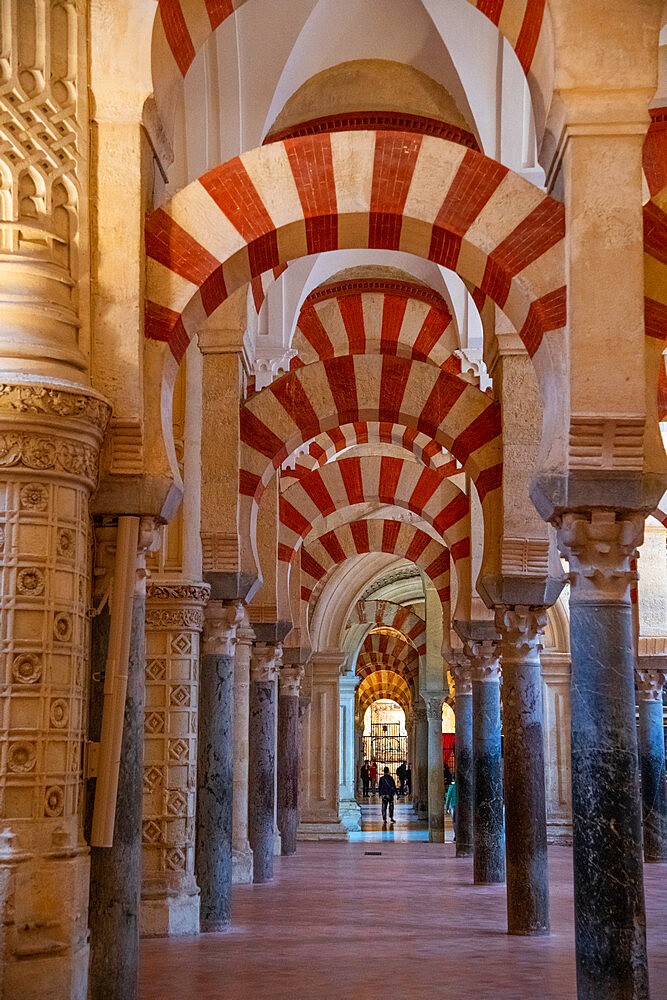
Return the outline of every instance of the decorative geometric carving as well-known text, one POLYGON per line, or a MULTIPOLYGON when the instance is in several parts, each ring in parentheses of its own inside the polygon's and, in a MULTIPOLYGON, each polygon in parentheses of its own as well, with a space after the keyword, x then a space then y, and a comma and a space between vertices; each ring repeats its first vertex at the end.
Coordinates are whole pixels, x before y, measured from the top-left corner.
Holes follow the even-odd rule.
POLYGON ((171 761, 179 762, 188 756, 189 749, 189 745, 185 740, 179 739, 174 740, 169 740, 168 751, 169 757, 171 761))
POLYGON ((48 501, 48 490, 45 486, 35 483, 28 483, 21 487, 20 494, 20 501, 22 509, 30 509, 42 511, 47 509, 48 501))
POLYGON ((204 573, 211 572, 237 572, 239 560, 239 540, 236 532, 231 533, 215 532, 201 532, 203 567, 204 573))
POLYGON ((46 789, 44 803, 44 815, 51 817, 62 816, 64 804, 64 795, 63 788, 59 786, 51 786, 46 789))
POLYGON ((167 800, 167 813, 173 816, 182 816, 186 809, 188 800, 186 795, 177 789, 169 792, 167 800))
POLYGON ((142 474, 144 467, 144 454, 141 423, 135 421, 112 418, 108 433, 110 452, 110 470, 113 475, 133 475, 142 474))
POLYGON ((162 659, 154 658, 148 661, 147 661, 145 669, 146 679, 150 681, 158 681, 164 679, 166 672, 166 660, 162 659))
POLYGON ((172 848, 165 852, 165 863, 168 868, 173 871, 182 871, 186 869, 186 859, 185 852, 179 848, 172 848))
POLYGON ((55 639, 60 642, 70 642, 73 630, 71 616, 64 612, 58 612, 54 615, 53 630, 55 639))
POLYGON ((19 571, 17 575, 17 592, 25 596, 36 597, 42 594, 44 590, 44 575, 42 571, 35 567, 30 567, 19 571))
POLYGON ((17 683, 24 684, 33 684, 38 682, 42 675, 42 662, 39 654, 35 653, 20 653, 15 656, 12 665, 12 676, 17 683))
POLYGON ((525 575, 544 576, 548 575, 548 560, 549 544, 547 539, 536 539, 504 537, 502 541, 502 574, 510 576, 525 575))
POLYGON ((149 820, 142 824, 142 840, 147 843, 158 843, 162 838, 162 824, 153 820, 149 820))
POLYGON ((169 701, 170 705, 181 707, 189 707, 191 698, 190 690, 187 686, 179 685, 177 686, 171 687, 169 701))
POLYGON ((643 464, 644 419, 640 418, 630 418, 612 419, 585 416, 587 417, 571 417, 570 422, 569 451, 569 466, 573 469, 579 468, 618 469, 641 471, 643 464))
POLYGON ((160 712, 150 712, 146 714, 144 726, 145 732, 151 734, 163 733, 165 730, 165 720, 164 713, 160 712))
POLYGON ((143 781, 144 785, 144 790, 147 792, 152 792, 155 788, 164 784, 164 773, 163 768, 153 765, 144 769, 143 781))
POLYGON ((51 726, 58 729, 66 727, 69 719, 69 709, 68 702, 62 698, 56 698, 51 701, 50 710, 49 714, 51 726))
POLYGON ((181 633, 171 639, 171 647, 172 651, 182 656, 192 651, 192 639, 190 635, 181 633))
POLYGON ((14 742, 9 745, 7 756, 7 767, 10 772, 19 773, 27 773, 33 771, 36 765, 36 748, 34 743, 24 742, 14 742))

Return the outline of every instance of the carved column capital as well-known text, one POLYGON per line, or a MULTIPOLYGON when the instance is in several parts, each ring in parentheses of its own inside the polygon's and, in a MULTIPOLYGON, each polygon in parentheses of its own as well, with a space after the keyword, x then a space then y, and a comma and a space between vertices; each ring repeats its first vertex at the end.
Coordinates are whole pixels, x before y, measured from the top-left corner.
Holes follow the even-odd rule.
POLYGON ((203 635, 202 654, 207 655, 233 656, 237 627, 242 622, 244 610, 241 601, 225 603, 217 601, 211 601, 206 608, 203 635))
POLYGON ((421 696, 425 704, 427 718, 429 722, 436 722, 442 719, 442 708, 448 694, 446 691, 430 691, 428 692, 422 692, 421 696))
POLYGON ((666 678, 666 672, 660 669, 638 667, 635 672, 635 680, 640 701, 657 702, 662 700, 662 694, 666 678))
POLYGON ((637 550, 643 539, 644 517, 639 513, 621 515, 609 510, 594 509, 589 512, 568 512, 560 516, 556 522, 558 546, 563 557, 568 559, 570 567, 569 580, 573 587, 571 598, 578 602, 629 601, 629 585, 637 579, 637 573, 631 569, 631 561, 637 557, 637 550))
POLYGON ((242 621, 237 628, 236 637, 236 647, 243 646, 251 647, 257 638, 248 618, 246 610, 242 621))
POLYGON ((502 605, 495 608, 495 624, 502 638, 502 642, 504 646, 510 645, 519 650, 533 649, 538 652, 543 648, 540 639, 547 624, 547 614, 545 608, 534 608, 518 605, 502 605))
POLYGON ((450 667, 450 672, 454 682, 455 698, 472 694, 472 668, 470 663, 467 658, 461 657, 459 662, 453 663, 450 667))
POLYGON ((282 644, 264 643, 256 643, 253 647, 250 666, 251 680, 255 682, 265 683, 275 681, 282 656, 282 644))
POLYGON ((413 707, 413 719, 415 723, 422 722, 422 723, 426 722, 427 715, 426 711, 426 707, 424 703, 418 700, 413 707))
POLYGON ((466 653, 470 660, 472 670, 472 682, 498 682, 500 670, 498 654, 498 640, 469 641, 465 647, 466 653))
POLYGON ((206 584, 149 581, 147 585, 146 622, 147 629, 174 629, 201 632, 204 622, 204 608, 208 602, 210 587, 206 584))
POLYGON ((278 672, 279 691, 279 695, 290 697, 299 697, 300 694, 301 682, 305 673, 303 665, 293 665, 291 666, 282 666, 278 672))

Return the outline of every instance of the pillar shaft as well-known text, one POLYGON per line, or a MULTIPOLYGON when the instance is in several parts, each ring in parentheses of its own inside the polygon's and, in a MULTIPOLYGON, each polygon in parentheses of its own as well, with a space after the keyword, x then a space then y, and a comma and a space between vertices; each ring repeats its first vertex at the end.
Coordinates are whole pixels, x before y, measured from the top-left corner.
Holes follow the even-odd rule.
POLYGON ((339 814, 342 822, 348 831, 360 830, 361 811, 355 797, 355 732, 354 728, 355 710, 355 692, 360 680, 353 674, 345 674, 340 677, 339 689, 339 814))
POLYGON ((232 719, 234 661, 234 643, 237 627, 243 618, 240 603, 225 604, 214 600, 206 608, 201 661, 199 701, 199 734, 197 788, 196 869, 201 895, 200 924, 202 932, 221 930, 228 926, 231 914, 233 773, 232 719))
POLYGON ((425 703, 428 728, 428 808, 429 842, 444 843, 444 780, 443 757, 442 728, 442 707, 446 696, 446 692, 425 692, 421 694, 425 703))
POLYGON ((208 587, 201 584, 150 581, 147 589, 145 674, 146 704, 144 728, 141 933, 150 936, 190 934, 199 932, 199 890, 195 877, 195 833, 197 766, 197 735, 200 641, 204 618, 203 609, 208 597, 208 587))
POLYGON ((456 857, 472 856, 473 852, 473 729, 472 684, 470 668, 469 664, 463 663, 451 668, 455 686, 455 751, 456 773, 456 857))
POLYGON ((298 799, 299 781, 300 733, 299 710, 299 698, 303 666, 292 667, 284 666, 279 671, 277 770, 278 774, 278 825, 281 836, 281 851, 284 856, 296 853, 297 833, 300 820, 298 799))
POLYGON ((497 608, 495 621, 501 637, 499 648, 502 661, 503 682, 502 687, 504 743, 504 786, 505 800, 508 933, 530 935, 547 933, 549 929, 549 904, 544 759, 543 702, 539 654, 541 647, 539 640, 546 622, 546 614, 543 609, 534 610, 520 606, 497 608))
POLYGON ((256 636, 246 619, 237 629, 235 651, 233 725, 233 818, 232 841, 232 883, 252 883, 253 873, 252 853, 248 837, 248 806, 250 664, 252 644, 256 636))
POLYGON ((253 646, 251 662, 249 753, 249 769, 248 828, 250 844, 253 852, 253 880, 257 883, 269 881, 273 878, 275 789, 276 682, 278 662, 282 653, 282 646, 268 643, 257 643, 253 646))
POLYGON ((416 804, 418 818, 424 820, 428 818, 428 726, 425 707, 423 703, 417 702, 413 710, 415 730, 415 760, 412 774, 416 777, 417 795, 416 804))
POLYGON ((665 784, 665 753, 662 693, 665 681, 665 673, 661 670, 640 667, 636 673, 639 715, 639 755, 641 776, 644 860, 648 862, 667 862, 667 800, 665 784))
POLYGON ((474 839, 474 883, 479 884, 502 883, 505 879, 505 857, 503 811, 499 676, 499 669, 495 641, 484 641, 470 644, 470 657, 473 665, 472 682, 473 732, 473 817, 474 839))
POLYGON ((572 678, 571 692, 573 839, 576 962, 578 1000, 649 1000, 647 971, 639 789, 634 690, 634 638, 629 586, 634 575, 629 569, 643 530, 643 515, 617 519, 613 511, 594 510, 587 514, 562 514, 558 534, 559 548, 570 561, 572 678))

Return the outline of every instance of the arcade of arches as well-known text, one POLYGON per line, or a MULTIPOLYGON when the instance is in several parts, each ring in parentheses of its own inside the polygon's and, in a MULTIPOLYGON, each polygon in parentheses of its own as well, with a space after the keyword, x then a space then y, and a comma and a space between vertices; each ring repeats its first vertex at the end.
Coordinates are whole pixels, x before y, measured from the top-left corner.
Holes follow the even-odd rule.
MULTIPOLYGON (((536 997, 522 977, 562 948, 571 985, 580 1000, 646 1000, 667 995, 664 920, 661 962, 652 949, 658 875, 667 859, 663 688, 667 669, 667 461, 661 430, 667 404, 667 5, 658 0, 0 0, 0 917, 0 996, 8 1000, 135 1000, 141 954, 158 954, 168 982, 178 971, 201 996, 253 997, 253 919, 288 922, 289 880, 315 863, 359 865, 364 720, 379 700, 395 702, 413 777, 410 803, 398 811, 426 831, 410 862, 427 895, 446 870, 458 913, 438 939, 416 898, 430 955, 451 966, 458 958, 447 934, 466 927, 476 959, 476 996, 536 997), (444 836, 443 732, 453 732, 457 797, 457 844, 444 836), (499 987, 488 949, 511 940, 511 994, 499 987), (236 962, 236 979, 208 983, 205 958, 218 953, 236 962), (477 933, 480 892, 507 908, 477 933), (567 937, 549 930, 567 909, 567 937), (229 934, 242 907, 244 935, 229 934)), ((350 973, 332 935, 326 937, 330 982, 270 981, 272 998, 348 997, 335 978, 350 973)))

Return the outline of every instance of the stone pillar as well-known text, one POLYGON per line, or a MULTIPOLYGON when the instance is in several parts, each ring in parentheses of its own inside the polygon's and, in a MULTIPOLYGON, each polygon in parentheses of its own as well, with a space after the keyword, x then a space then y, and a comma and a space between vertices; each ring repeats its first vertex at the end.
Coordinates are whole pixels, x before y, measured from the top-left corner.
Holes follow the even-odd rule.
POLYGON ((495 640, 486 640, 466 644, 472 667, 473 748, 473 819, 474 841, 474 884, 502 883, 505 879, 505 847, 504 840, 500 702, 498 653, 495 640))
POLYGON ((249 788, 248 805, 248 826, 250 845, 253 852, 253 879, 255 883, 270 881, 273 875, 275 788, 276 680, 278 667, 282 651, 281 645, 270 643, 255 643, 252 650, 250 668, 249 788))
POLYGON ((442 691, 436 692, 426 691, 421 694, 425 704, 428 728, 428 812, 429 842, 444 843, 444 780, 442 726, 442 708, 447 692, 442 691))
POLYGON ((471 666, 461 656, 461 662, 450 667, 455 686, 455 751, 456 773, 456 857, 473 856, 473 726, 471 666))
MULTIPOLYGON (((156 520, 143 517, 140 527, 135 590, 133 599, 127 682, 112 847, 91 847, 89 918, 91 951, 89 969, 88 992, 92 1000, 119 1000, 137 996, 140 897, 141 893, 143 751, 146 587, 145 582, 145 553, 155 542, 156 520)), ((105 673, 109 642, 110 617, 107 604, 93 620, 91 661, 93 670, 89 721, 91 736, 98 739, 101 731, 105 673)), ((97 594, 101 587, 116 585, 115 574, 104 557, 115 552, 117 520, 106 517, 96 533, 96 560, 97 594), (100 563, 108 568, 109 575, 99 572, 100 563)), ((89 791, 89 804, 93 804, 94 796, 92 787, 89 791)), ((87 827, 92 820, 92 808, 88 810, 87 827)))
POLYGON ((413 778, 416 782, 416 798, 415 802, 418 818, 425 821, 428 817, 428 728, 426 712, 426 707, 420 698, 413 707, 413 715, 415 730, 415 760, 413 768, 413 778))
POLYGON ((341 675, 339 682, 339 814, 342 822, 348 831, 357 831, 361 829, 360 823, 361 811, 355 796, 355 747, 354 742, 355 692, 360 680, 354 673, 341 675))
POLYGON ((196 849, 196 872, 201 894, 200 924, 202 932, 223 930, 229 925, 231 913, 233 775, 233 749, 234 643, 237 627, 242 622, 243 611, 240 602, 211 601, 206 608, 202 646, 199 701, 196 849))
POLYGON ((665 783, 665 752, 663 710, 663 689, 665 682, 665 670, 650 666, 652 660, 660 660, 664 666, 665 657, 639 656, 636 675, 639 715, 639 755, 641 775, 644 862, 667 862, 667 801, 665 783))
POLYGON ((571 662, 569 654, 544 652, 540 656, 542 667, 544 715, 544 741, 546 810, 548 843, 572 845, 571 773, 570 740, 570 686, 571 662))
POLYGON ((282 667, 278 674, 279 695, 278 700, 278 731, 277 754, 278 792, 278 825, 281 836, 281 851, 284 856, 296 853, 297 832, 300 820, 298 795, 299 787, 300 732, 299 711, 299 695, 304 670, 301 665, 282 667))
POLYGON ((145 677, 146 693, 144 734, 142 848, 142 886, 140 920, 140 933, 149 936, 191 934, 199 932, 199 890, 195 877, 195 828, 197 773, 197 736, 200 634, 204 623, 204 609, 210 589, 201 583, 149 583, 147 588, 145 677))
POLYGON ((546 622, 546 610, 517 606, 497 607, 495 619, 500 636, 499 650, 502 664, 502 688, 504 751, 504 784, 506 827, 506 861, 508 934, 539 935, 549 932, 549 903, 544 763, 543 706, 540 658, 541 638, 546 622))
POLYGON ((337 650, 315 652, 306 668, 306 688, 309 692, 309 701, 304 716, 301 822, 298 833, 298 840, 348 840, 348 832, 341 822, 339 814, 339 687, 340 669, 346 657, 337 650))
POLYGON ((590 512, 564 513, 558 520, 558 542, 562 555, 569 559, 572 668, 571 707, 574 892, 578 1000, 637 1000, 649 997, 647 966, 641 834, 641 820, 634 691, 635 642, 629 585, 636 577, 629 567, 642 536, 643 516, 635 513, 623 518, 612 511, 594 509, 590 512))
POLYGON ((237 628, 235 651, 233 721, 233 819, 232 842, 232 883, 251 883, 253 879, 253 857, 248 838, 248 801, 250 662, 252 645, 256 635, 246 618, 237 628))
POLYGON ((414 780, 414 720, 412 708, 406 709, 405 717, 405 721, 407 737, 406 744, 406 761, 409 763, 413 773, 413 782, 414 780))

